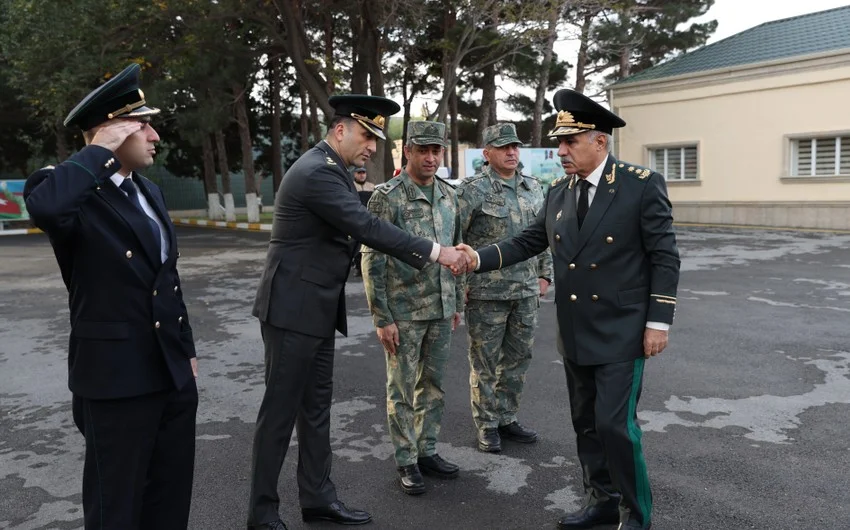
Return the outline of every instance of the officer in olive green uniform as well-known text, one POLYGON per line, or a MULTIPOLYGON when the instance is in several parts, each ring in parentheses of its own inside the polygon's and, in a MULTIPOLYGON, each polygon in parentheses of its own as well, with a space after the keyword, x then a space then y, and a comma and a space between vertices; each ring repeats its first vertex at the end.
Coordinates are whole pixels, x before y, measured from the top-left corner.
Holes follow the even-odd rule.
POLYGON ((537 219, 519 235, 479 250, 478 272, 501 269, 530 258, 550 247, 554 261, 558 334, 556 340, 564 361, 572 420, 586 496, 583 508, 560 519, 558 529, 570 530, 620 522, 619 530, 647 529, 651 527, 652 497, 636 410, 641 391, 645 360, 665 350, 674 314, 680 262, 673 225, 672 209, 662 174, 618 160, 608 153, 612 129, 626 125, 622 119, 580 93, 566 89, 556 92, 553 103, 559 112, 555 127, 548 135, 559 140, 559 155, 567 175, 553 182, 537 219))
MULTIPOLYGON (((389 431, 395 450, 394 456, 404 492, 413 495, 424 493, 425 486, 421 473, 447 478, 456 478, 459 468, 436 455, 436 443, 444 407, 443 374, 448 358, 452 331, 459 323, 463 302, 462 282, 455 279, 449 270, 436 264, 427 266, 420 271, 401 261, 363 246, 363 270, 365 290, 378 335, 386 350, 387 372, 387 410, 389 431)), ((446 126, 442 123, 422 121, 409 123, 405 154, 409 163, 400 175, 377 187, 368 205, 371 212, 412 234, 430 238, 442 245, 453 245, 461 242, 456 193, 450 185, 434 176, 443 156, 446 126)))
MULTIPOLYGON (((469 335, 470 386, 473 418, 478 431, 478 446, 481 451, 496 452, 501 451, 501 437, 524 443, 534 443, 538 433, 519 424, 516 417, 527 371, 531 361, 540 296, 544 295, 552 280, 552 259, 548 249, 533 260, 524 261, 500 270, 468 276, 466 319, 469 335)), ((484 154, 488 162, 477 175, 462 182, 458 190, 463 240, 474 248, 482 247, 518 234, 535 219, 544 202, 542 187, 537 179, 523 174, 518 170, 520 141, 513 124, 496 124, 484 130, 484 154)))

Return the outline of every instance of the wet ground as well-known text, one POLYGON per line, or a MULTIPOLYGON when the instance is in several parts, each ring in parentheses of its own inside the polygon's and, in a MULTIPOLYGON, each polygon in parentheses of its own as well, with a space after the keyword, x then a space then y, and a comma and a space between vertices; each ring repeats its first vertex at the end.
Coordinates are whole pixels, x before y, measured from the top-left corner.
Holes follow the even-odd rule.
MULTIPOLYGON (((679 228, 683 264, 677 315, 668 350, 648 363, 639 414, 643 424, 645 449, 654 491, 654 529, 841 529, 849 526, 850 453, 850 235, 842 234, 679 228)), ((350 337, 337 339, 332 439, 335 455, 333 476, 342 501, 372 511, 375 529, 552 529, 560 515, 581 505, 581 481, 569 419, 564 374, 554 343, 554 303, 544 300, 520 421, 540 431, 540 442, 531 446, 507 445, 501 456, 478 453, 470 415, 465 326, 456 333, 447 378, 447 405, 439 453, 462 466, 461 478, 448 482, 428 481, 428 493, 415 499, 402 494, 397 485, 386 428, 384 397, 385 365, 358 278, 348 283, 350 337)), ((82 528, 80 496, 83 440, 72 424, 66 377, 68 321, 67 296, 45 236, 0 237, 0 527, 21 530, 82 528)), ((258 324, 249 312, 265 253, 268 234, 179 228, 180 271, 197 345, 201 368, 195 484, 190 529, 244 529, 251 438, 262 391, 262 351, 258 324)), ((296 458, 288 458, 281 476, 282 514, 291 529, 301 528, 294 481, 296 458)))

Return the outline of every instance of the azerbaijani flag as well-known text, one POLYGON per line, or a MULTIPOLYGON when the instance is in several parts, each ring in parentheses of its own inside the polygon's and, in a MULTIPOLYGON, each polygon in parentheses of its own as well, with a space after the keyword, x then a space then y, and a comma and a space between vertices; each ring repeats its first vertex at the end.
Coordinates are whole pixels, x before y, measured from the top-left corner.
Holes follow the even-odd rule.
POLYGON ((6 181, 0 180, 0 219, 12 220, 29 219, 25 208, 22 193, 25 181, 20 180, 16 181, 6 181))

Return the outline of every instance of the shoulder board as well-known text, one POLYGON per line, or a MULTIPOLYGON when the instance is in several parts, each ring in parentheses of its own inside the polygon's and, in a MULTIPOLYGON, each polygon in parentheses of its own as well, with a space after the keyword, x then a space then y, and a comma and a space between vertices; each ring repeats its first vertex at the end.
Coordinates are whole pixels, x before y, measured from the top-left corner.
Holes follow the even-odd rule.
POLYGON ((541 181, 536 177, 535 176, 523 173, 520 173, 520 174, 523 178, 528 179, 539 182, 541 181))
POLYGON ((550 187, 551 188, 553 188, 561 184, 569 181, 571 177, 571 175, 564 175, 560 177, 559 177, 551 182, 550 187))
POLYGON ((440 182, 448 186, 454 190, 457 186, 446 179, 442 177, 438 176, 435 175, 435 179, 440 182))
POLYGON ((640 180, 644 180, 648 178, 653 171, 647 168, 630 164, 625 162, 618 162, 617 165, 618 170, 632 175, 636 177, 640 180))
POLYGON ((460 187, 466 187, 471 186, 476 183, 480 181, 487 176, 479 172, 470 177, 465 178, 461 182, 460 187))
POLYGON ((390 192, 401 184, 401 179, 396 177, 391 180, 377 186, 375 191, 378 191, 386 195, 390 193, 390 192))

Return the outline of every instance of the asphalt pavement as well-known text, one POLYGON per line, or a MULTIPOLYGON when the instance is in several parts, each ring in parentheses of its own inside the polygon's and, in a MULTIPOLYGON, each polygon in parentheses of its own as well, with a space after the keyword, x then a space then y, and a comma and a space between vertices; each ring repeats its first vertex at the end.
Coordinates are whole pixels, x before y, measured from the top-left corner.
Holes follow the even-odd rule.
MULTIPOLYGON (((653 492, 653 529, 850 529, 850 255, 850 234, 687 227, 677 229, 683 260, 676 319, 667 351, 648 362, 639 413, 653 492)), ((350 336, 337 338, 332 435, 335 458, 332 476, 342 501, 373 513, 373 529, 553 529, 560 516, 581 506, 582 486, 569 417, 564 370, 555 346, 554 304, 550 297, 542 302, 539 328, 519 421, 539 431, 540 442, 526 446, 507 443, 500 456, 477 452, 470 410, 465 326, 456 331, 447 376, 446 410, 438 453, 461 466, 461 477, 452 481, 427 480, 427 494, 409 498, 398 487, 385 418, 385 365, 358 277, 347 284, 350 336)), ((68 299, 45 235, 0 237, 0 529, 82 529, 81 488, 84 441, 72 423, 67 379, 68 299)), ((258 323, 249 313, 265 255, 268 234, 179 227, 178 241, 182 255, 179 267, 200 361, 196 471, 190 529, 245 529, 251 439, 262 393, 263 357, 258 323)), ((291 529, 335 527, 301 522, 295 480, 297 448, 292 447, 281 475, 282 516, 291 529)))

